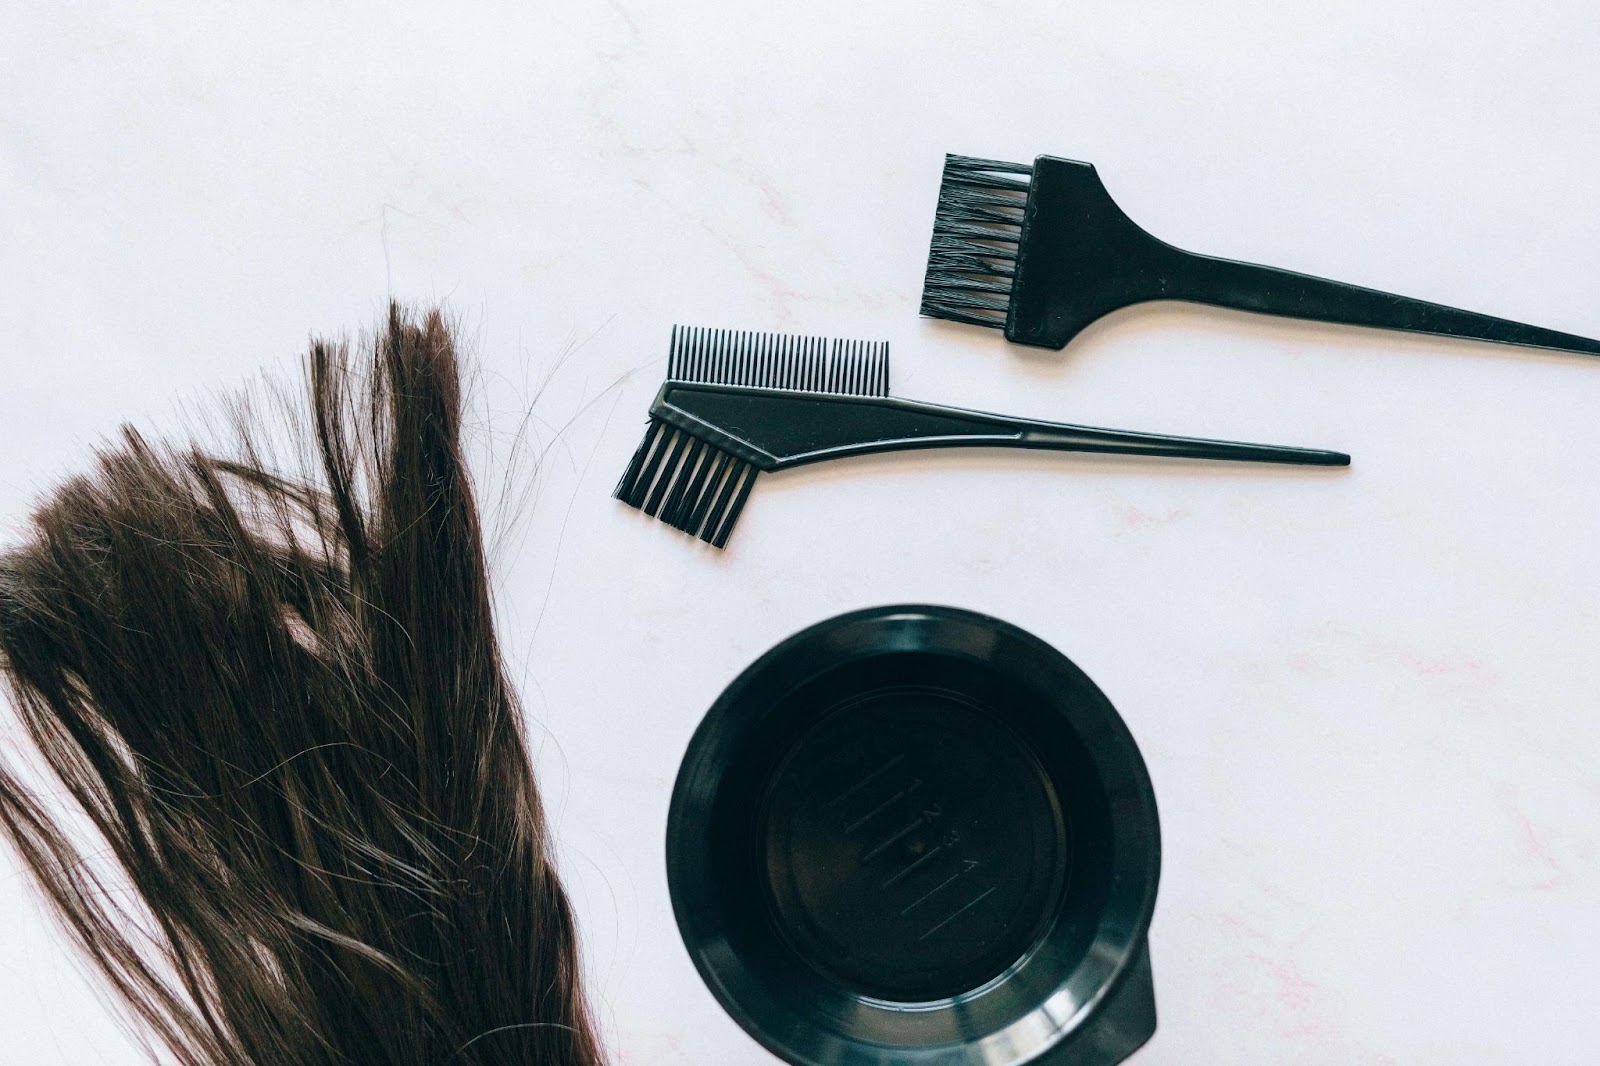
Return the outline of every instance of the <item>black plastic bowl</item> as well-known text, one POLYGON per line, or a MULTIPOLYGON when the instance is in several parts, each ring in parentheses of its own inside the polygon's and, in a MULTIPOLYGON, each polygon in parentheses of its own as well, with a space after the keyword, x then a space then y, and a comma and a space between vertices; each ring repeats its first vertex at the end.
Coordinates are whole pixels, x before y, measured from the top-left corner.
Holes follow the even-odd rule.
POLYGON ((775 1055, 804 1066, 1014 1066, 1021 1063, 1109 1066, 1130 1056, 1155 1030, 1155 1013, 1146 942, 1159 876, 1159 827, 1153 790, 1136 744, 1106 697, 1057 650, 1014 626, 980 614, 945 607, 899 606, 850 613, 813 626, 781 643, 741 674, 715 703, 693 737, 678 776, 668 821, 667 874, 679 930, 704 980, 732 1017, 775 1055))

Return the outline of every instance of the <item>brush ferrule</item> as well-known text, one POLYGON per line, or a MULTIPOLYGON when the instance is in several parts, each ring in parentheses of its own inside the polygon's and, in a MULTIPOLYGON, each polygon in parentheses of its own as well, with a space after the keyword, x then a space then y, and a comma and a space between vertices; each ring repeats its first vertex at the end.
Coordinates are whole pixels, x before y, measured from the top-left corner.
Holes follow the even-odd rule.
POLYGON ((779 457, 751 442, 747 437, 722 427, 726 425, 750 424, 752 420, 758 428, 772 422, 772 411, 762 411, 768 397, 793 397, 793 392, 667 381, 659 390, 650 410, 653 419, 692 435, 701 441, 759 469, 770 471, 779 466, 779 457), (723 416, 719 420, 708 408, 723 416))

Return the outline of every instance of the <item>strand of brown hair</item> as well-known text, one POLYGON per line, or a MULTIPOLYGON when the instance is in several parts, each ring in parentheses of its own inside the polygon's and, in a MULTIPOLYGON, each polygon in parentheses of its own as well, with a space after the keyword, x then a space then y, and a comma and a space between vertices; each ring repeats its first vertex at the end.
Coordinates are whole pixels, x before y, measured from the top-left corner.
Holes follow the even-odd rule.
POLYGON ((392 306, 386 324, 362 347, 314 341, 308 361, 310 477, 273 473, 259 434, 247 427, 237 454, 155 447, 131 430, 99 455, 95 471, 61 486, 36 511, 27 543, 0 558, 0 661, 21 725, 93 842, 16 767, 0 767, 0 823, 56 915, 149 1039, 182 1065, 596 1066, 602 1057, 581 992, 572 914, 556 872, 515 698, 497 648, 478 512, 462 455, 460 367, 450 328, 437 311, 418 317, 392 306))

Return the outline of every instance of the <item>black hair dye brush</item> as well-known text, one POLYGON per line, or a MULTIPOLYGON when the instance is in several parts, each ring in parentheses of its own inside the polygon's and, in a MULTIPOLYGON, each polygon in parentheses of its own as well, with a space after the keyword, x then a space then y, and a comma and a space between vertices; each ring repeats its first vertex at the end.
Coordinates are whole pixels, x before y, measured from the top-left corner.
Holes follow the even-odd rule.
POLYGON ((921 305, 921 314, 1004 330, 1008 341, 1059 350, 1096 319, 1127 305, 1156 300, 1186 301, 1286 317, 1455 337, 1589 354, 1600 354, 1600 341, 1283 270, 1196 254, 1173 247, 1144 231, 1117 206, 1090 163, 1044 155, 1030 165, 947 155, 921 305))
POLYGON ((888 343, 674 327, 667 378, 652 404, 648 429, 615 491, 615 497, 719 548, 725 544, 759 472, 869 453, 932 447, 989 446, 1329 466, 1348 466, 1350 456, 1337 452, 1167 436, 1020 419, 899 399, 888 396, 888 343))

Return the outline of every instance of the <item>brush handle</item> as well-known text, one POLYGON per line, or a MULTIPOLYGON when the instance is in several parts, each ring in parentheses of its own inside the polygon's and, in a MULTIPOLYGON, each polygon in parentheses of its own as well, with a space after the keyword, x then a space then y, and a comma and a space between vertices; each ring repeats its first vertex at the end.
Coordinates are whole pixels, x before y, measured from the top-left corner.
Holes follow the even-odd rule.
POLYGON ((1327 466, 1348 466, 1350 457, 1340 452, 1170 436, 1013 418, 907 400, 669 382, 659 392, 651 414, 764 470, 776 470, 837 458, 881 452, 940 447, 1001 447, 1327 466))
POLYGON ((1447 336, 1589 354, 1600 354, 1600 341, 1280 269, 1192 253, 1166 243, 1141 228, 1114 201, 1092 164, 1040 155, 1033 167, 1005 330, 1008 340, 1058 350, 1100 317, 1118 309, 1146 301, 1181 300, 1293 318, 1447 336))
POLYGON ((1470 339, 1586 354, 1600 354, 1600 341, 1558 331, 1272 267, 1172 250, 1177 253, 1168 276, 1165 297, 1293 318, 1470 339))

